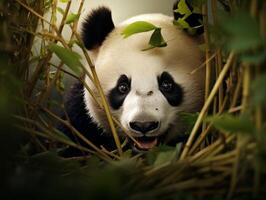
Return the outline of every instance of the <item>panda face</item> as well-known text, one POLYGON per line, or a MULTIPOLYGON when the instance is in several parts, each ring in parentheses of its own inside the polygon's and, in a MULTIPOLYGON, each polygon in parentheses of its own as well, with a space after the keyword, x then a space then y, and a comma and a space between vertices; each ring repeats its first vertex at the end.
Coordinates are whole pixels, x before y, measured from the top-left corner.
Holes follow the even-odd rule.
POLYGON ((176 83, 170 73, 164 71, 160 73, 147 73, 147 75, 143 76, 144 71, 137 71, 140 73, 133 76, 123 74, 120 76, 115 87, 110 92, 108 97, 112 110, 121 110, 119 118, 121 123, 131 134, 138 142, 139 148, 144 149, 149 149, 157 144, 157 137, 165 133, 171 125, 175 119, 176 109, 182 102, 183 91, 180 85, 176 83))
MULTIPOLYGON (((202 104, 203 99, 204 77, 204 70, 199 70, 194 74, 190 73, 202 63, 202 57, 197 42, 175 27, 172 23, 172 18, 158 14, 148 14, 139 16, 132 18, 113 28, 110 33, 97 42, 90 43, 86 45, 90 51, 96 67, 96 71, 105 94, 108 100, 113 116, 120 121, 122 125, 138 142, 138 149, 150 149, 159 143, 159 138, 163 137, 167 141, 174 140, 178 134, 183 132, 186 127, 179 118, 178 114, 181 112, 194 112, 199 110, 202 104), (162 34, 168 43, 167 47, 151 49, 147 51, 141 51, 147 47, 151 33, 147 32, 134 35, 128 38, 124 39, 121 34, 123 29, 132 22, 141 20, 151 22, 162 29, 162 34)), ((109 126, 106 119, 104 111, 97 106, 89 93, 85 90, 84 96, 88 113, 96 123, 110 133, 109 126)), ((88 77, 86 77, 86 82, 93 90, 96 95, 96 97, 100 99, 94 85, 88 77)), ((84 29, 82 34, 84 42, 90 30, 84 29)), ((119 133, 122 138, 125 134, 121 131, 119 133)), ((87 22, 92 22, 90 18, 87 22)))

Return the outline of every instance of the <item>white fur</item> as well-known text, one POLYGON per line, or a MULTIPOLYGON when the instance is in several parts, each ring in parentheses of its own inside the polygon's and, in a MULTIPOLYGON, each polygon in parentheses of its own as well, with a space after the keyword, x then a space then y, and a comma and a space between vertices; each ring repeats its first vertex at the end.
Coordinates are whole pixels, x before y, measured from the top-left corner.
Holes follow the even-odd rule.
MULTIPOLYGON (((160 121, 160 128, 149 135, 160 135, 168 129, 174 130, 174 135, 184 129, 178 117, 178 113, 182 111, 189 112, 194 112, 199 110, 203 101, 204 85, 204 71, 200 70, 193 75, 189 73, 202 63, 202 56, 197 43, 196 39, 190 37, 172 24, 172 18, 159 14, 148 14, 134 17, 117 26, 108 36, 101 47, 93 51, 96 70, 105 93, 106 95, 115 86, 120 75, 124 74, 131 78, 131 90, 124 102, 122 107, 118 110, 112 110, 112 114, 117 118, 126 129, 130 130, 128 125, 130 121, 160 121), (125 39, 121 35, 123 29, 129 24, 135 21, 141 21, 149 22, 157 26, 162 28, 162 34, 169 46, 162 48, 157 48, 146 51, 141 50, 148 47, 148 43, 152 32, 139 33, 125 39), (184 89, 184 98, 182 104, 176 107, 171 106, 158 88, 157 77, 164 71, 169 72, 177 83, 184 89), (153 95, 147 95, 148 91, 153 91, 153 95)), ((103 111, 98 108, 88 92, 85 90, 85 101, 90 114, 95 121, 108 131, 109 127, 103 111)), ((88 76, 86 79, 87 84, 98 94, 88 76)), ((137 135, 134 131, 130 131, 133 136, 137 135)))

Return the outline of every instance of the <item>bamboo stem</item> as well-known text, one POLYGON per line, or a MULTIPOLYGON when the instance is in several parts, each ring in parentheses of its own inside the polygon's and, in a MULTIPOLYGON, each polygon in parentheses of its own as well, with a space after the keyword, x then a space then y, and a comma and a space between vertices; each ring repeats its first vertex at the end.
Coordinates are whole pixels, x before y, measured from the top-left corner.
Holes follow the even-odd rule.
MULTIPOLYGON (((101 98, 105 112, 106 112, 107 120, 108 120, 111 131, 120 156, 122 155, 122 151, 120 139, 119 140, 118 134, 113 122, 110 109, 105 96, 96 72, 95 67, 92 62, 89 56, 84 47, 82 49, 88 64, 92 73, 94 82, 97 88, 101 98)), ((77 39, 80 41, 81 41, 79 36, 76 34, 77 39)))
MULTIPOLYGON (((210 54, 209 38, 208 21, 208 5, 209 4, 205 3, 202 8, 203 21, 204 29, 204 39, 206 47, 205 54, 205 60, 209 60, 211 55, 210 54)), ((208 99, 211 87, 211 62, 206 62, 205 77, 205 98, 204 96, 205 101, 208 99)), ((203 121, 202 126, 202 131, 204 131, 206 127, 206 125, 203 121)), ((207 113, 208 112, 204 113, 207 114, 207 113)))
MULTIPOLYGON (((205 59, 206 61, 210 60, 211 54, 210 56, 209 39, 208 22, 208 8, 207 3, 203 5, 202 13, 203 17, 204 31, 204 39, 206 46, 205 59)), ((210 92, 211 76, 211 62, 206 62, 206 67, 205 84, 205 101, 206 101, 208 97, 210 92)))
MULTIPOLYGON (((227 199, 231 199, 233 195, 237 185, 238 179, 237 174, 238 176, 238 173, 240 158, 243 144, 246 143, 247 139, 247 138, 242 135, 237 135, 236 157, 235 160, 232 171, 231 178, 230 186, 228 194, 227 199)), ((248 106, 249 99, 249 95, 250 77, 250 66, 246 65, 242 67, 244 67, 243 89, 242 100, 242 113, 245 112, 248 106)))
POLYGON ((120 140, 118 136, 118 134, 114 125, 113 120, 112 118, 110 109, 105 96, 99 80, 94 67, 92 66, 91 65, 91 69, 95 82, 95 83, 98 88, 98 90, 100 94, 102 101, 107 117, 109 123, 113 136, 114 139, 118 150, 119 155, 121 156, 122 154, 122 150, 120 140))
POLYGON ((63 16, 59 26, 58 31, 60 33, 62 33, 65 23, 65 21, 68 15, 72 1, 73 0, 69 0, 67 3, 66 8, 65 8, 63 16))
MULTIPOLYGON (((190 150, 188 154, 191 155, 196 149, 200 144, 206 137, 211 129, 212 125, 213 124, 209 124, 206 129, 202 132, 197 140, 190 150)), ((228 97, 227 95, 224 99, 223 105, 222 106, 218 114, 219 116, 224 110, 225 106, 227 102, 228 97)))
POLYGON ((230 53, 230 54, 225 65, 220 74, 213 88, 204 105, 199 115, 193 128, 191 132, 188 140, 181 155, 180 159, 184 159, 186 156, 192 144, 193 140, 200 125, 203 120, 204 117, 207 112, 207 111, 219 88, 222 83, 225 76, 228 70, 229 70, 234 59, 234 53, 230 53))
POLYGON ((53 26, 53 24, 52 24, 42 16, 34 10, 19 0, 16 0, 16 2, 20 4, 22 6, 28 10, 40 19, 49 24, 53 26))

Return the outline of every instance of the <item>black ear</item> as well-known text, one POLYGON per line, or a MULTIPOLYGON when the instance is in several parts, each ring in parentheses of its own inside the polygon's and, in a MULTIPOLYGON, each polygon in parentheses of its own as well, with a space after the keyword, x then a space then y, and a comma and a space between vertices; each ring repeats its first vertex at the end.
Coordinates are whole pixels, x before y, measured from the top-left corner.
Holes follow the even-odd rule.
POLYGON ((82 25, 81 36, 82 39, 85 46, 88 50, 91 50, 96 48, 100 46, 105 39, 108 34, 114 29, 114 24, 112 19, 111 12, 108 8, 104 7, 99 7, 99 8, 92 10, 90 14, 85 18, 85 20, 82 25))

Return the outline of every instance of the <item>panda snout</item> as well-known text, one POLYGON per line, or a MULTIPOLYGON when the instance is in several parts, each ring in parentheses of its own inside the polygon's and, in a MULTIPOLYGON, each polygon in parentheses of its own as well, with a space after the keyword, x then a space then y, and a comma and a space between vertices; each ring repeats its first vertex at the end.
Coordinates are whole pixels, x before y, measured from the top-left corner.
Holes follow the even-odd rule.
POLYGON ((143 122, 139 121, 131 121, 133 122, 129 122, 129 126, 131 130, 132 129, 135 132, 139 132, 143 134, 145 134, 149 132, 152 132, 158 129, 160 124, 159 121, 147 121, 143 122))

